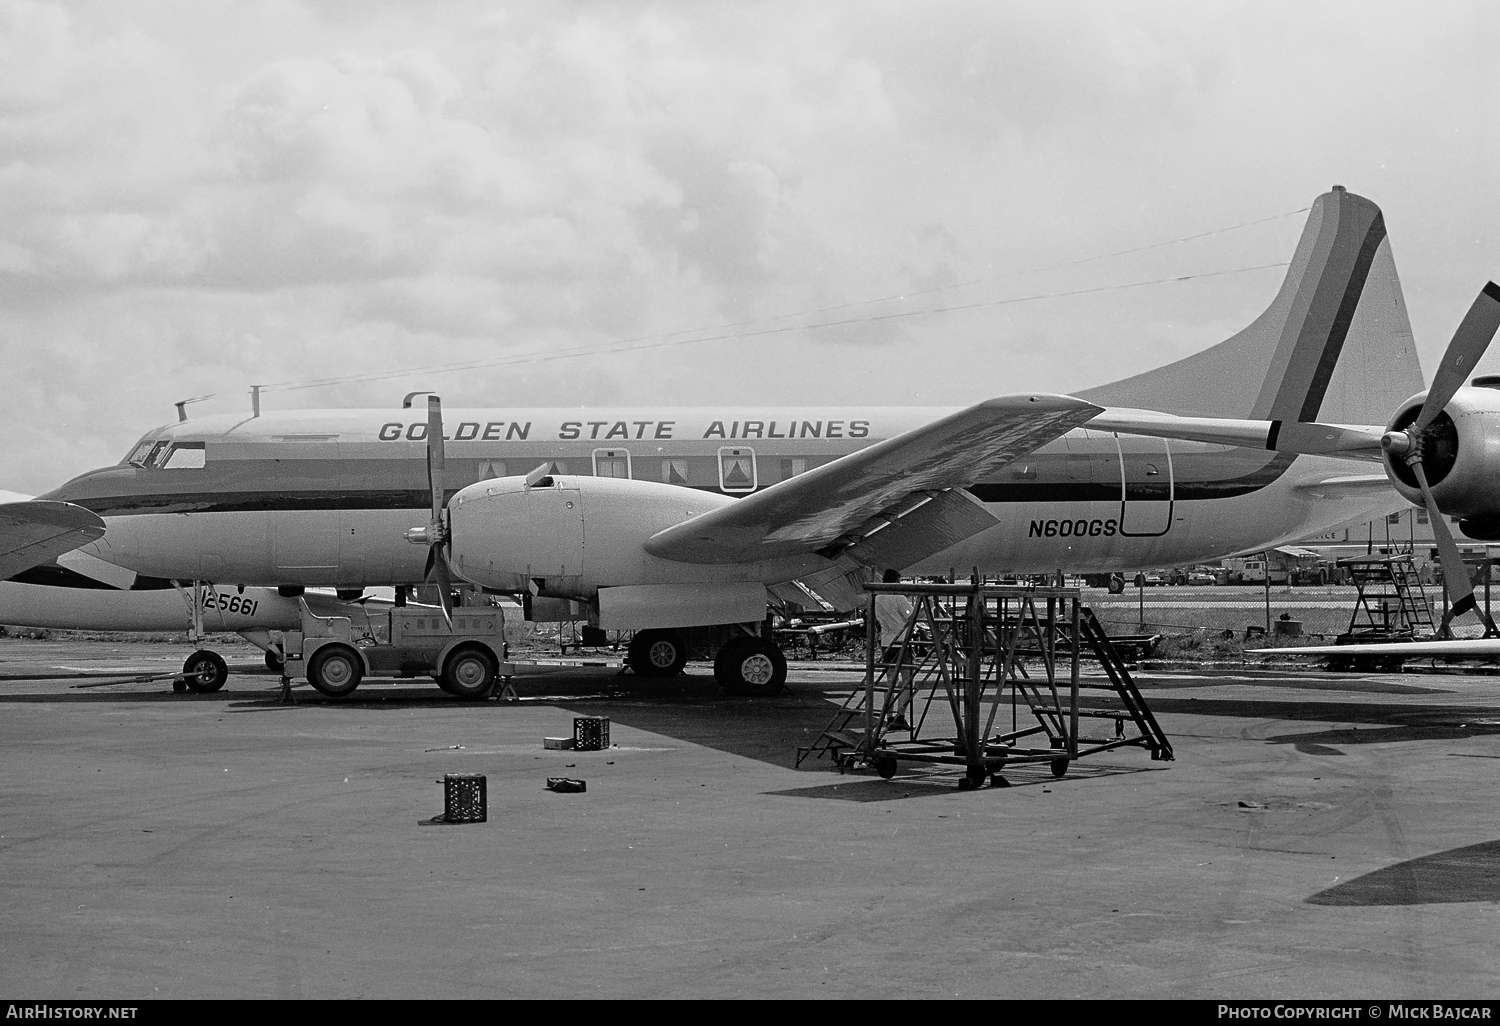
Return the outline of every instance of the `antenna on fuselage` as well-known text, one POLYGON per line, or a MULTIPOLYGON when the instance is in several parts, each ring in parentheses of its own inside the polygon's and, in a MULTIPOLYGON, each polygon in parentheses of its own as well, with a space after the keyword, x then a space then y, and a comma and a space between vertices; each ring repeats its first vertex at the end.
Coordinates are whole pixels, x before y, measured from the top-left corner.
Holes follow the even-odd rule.
POLYGON ((185 406, 189 404, 203 401, 216 397, 210 394, 190 398, 179 401, 174 404, 178 414, 178 422, 184 422, 188 419, 186 413, 185 406))
POLYGON ((252 417, 257 419, 260 415, 260 393, 261 385, 251 385, 250 390, 252 405, 252 417))

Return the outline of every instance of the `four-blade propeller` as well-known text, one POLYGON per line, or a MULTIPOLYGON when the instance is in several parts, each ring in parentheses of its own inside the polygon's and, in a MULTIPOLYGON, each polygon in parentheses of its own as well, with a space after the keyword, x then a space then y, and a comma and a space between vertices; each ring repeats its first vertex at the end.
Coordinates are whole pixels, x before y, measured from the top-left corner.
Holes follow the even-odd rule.
POLYGON ((431 495, 431 518, 428 526, 409 529, 405 535, 409 542, 428 545, 428 555, 424 578, 436 587, 443 614, 451 631, 452 627, 452 577, 448 557, 450 542, 445 509, 445 469, 444 438, 440 397, 428 395, 427 462, 429 488, 431 495))
POLYGON ((1461 322, 1434 376, 1432 384, 1417 418, 1407 428, 1385 432, 1381 445, 1392 458, 1405 460, 1415 476, 1434 534, 1444 575, 1444 584, 1450 600, 1450 618, 1472 610, 1485 626, 1487 634, 1497 632, 1494 623, 1478 607, 1474 599, 1472 582, 1449 528, 1433 497, 1423 461, 1431 454, 1432 440, 1429 430, 1477 364, 1500 327, 1500 287, 1492 281, 1485 286, 1461 322))

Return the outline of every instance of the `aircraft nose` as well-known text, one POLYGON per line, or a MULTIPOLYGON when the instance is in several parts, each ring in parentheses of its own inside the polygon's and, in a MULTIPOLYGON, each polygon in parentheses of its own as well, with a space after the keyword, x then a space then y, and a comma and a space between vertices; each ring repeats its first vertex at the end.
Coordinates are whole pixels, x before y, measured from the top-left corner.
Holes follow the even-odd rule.
POLYGON ((38 497, 70 502, 92 508, 89 500, 136 493, 138 468, 116 466, 92 470, 73 478, 57 488, 38 497))

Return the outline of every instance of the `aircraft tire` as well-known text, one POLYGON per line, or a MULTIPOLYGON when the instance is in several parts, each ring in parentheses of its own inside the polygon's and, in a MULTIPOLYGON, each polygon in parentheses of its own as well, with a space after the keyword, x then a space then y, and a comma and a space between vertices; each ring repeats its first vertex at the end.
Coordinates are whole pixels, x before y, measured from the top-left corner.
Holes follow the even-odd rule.
POLYGON ((479 700, 488 696, 497 679, 498 667, 495 659, 489 651, 479 645, 464 645, 451 652, 445 661, 440 685, 451 694, 466 700, 479 700))
POLYGON ((329 697, 343 697, 353 692, 362 680, 363 664, 359 654, 353 649, 343 644, 332 644, 319 648, 307 665, 307 676, 310 684, 321 693, 329 697))
POLYGON ((668 630, 644 630, 637 633, 630 643, 627 655, 627 662, 633 672, 642 677, 662 678, 675 676, 681 673, 687 661, 687 646, 679 632, 668 630))
POLYGON ((219 691, 227 680, 228 672, 226 662, 216 653, 209 650, 198 650, 188 657, 183 666, 183 671, 187 688, 196 693, 209 693, 219 691))
POLYGON ((284 668, 284 663, 281 657, 277 655, 274 651, 267 650, 264 654, 265 665, 269 671, 280 674, 284 668))
POLYGON ((1118 574, 1112 574, 1109 579, 1108 586, 1108 592, 1111 594, 1122 594, 1125 589, 1125 582, 1123 577, 1118 574))
POLYGON ((779 648, 765 639, 749 636, 733 638, 721 648, 715 660, 715 676, 722 688, 730 694, 755 697, 773 696, 783 689, 787 673, 786 661, 779 648))

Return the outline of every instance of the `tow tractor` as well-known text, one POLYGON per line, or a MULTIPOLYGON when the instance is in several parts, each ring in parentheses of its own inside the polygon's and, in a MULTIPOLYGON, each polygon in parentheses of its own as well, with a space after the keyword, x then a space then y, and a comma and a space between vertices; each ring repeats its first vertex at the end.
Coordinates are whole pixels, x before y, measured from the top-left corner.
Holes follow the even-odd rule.
POLYGON ((439 607, 395 607, 388 610, 388 641, 380 640, 374 627, 385 617, 375 616, 356 627, 348 616, 319 617, 311 612, 304 601, 301 606, 302 630, 282 632, 281 642, 286 678, 305 676, 314 689, 330 697, 345 697, 354 691, 364 678, 410 678, 431 676, 444 691, 469 701, 486 698, 499 687, 501 696, 514 697, 509 680, 519 674, 566 667, 619 668, 623 662, 600 659, 509 659, 504 632, 504 613, 499 606, 453 608, 451 629, 439 607))

